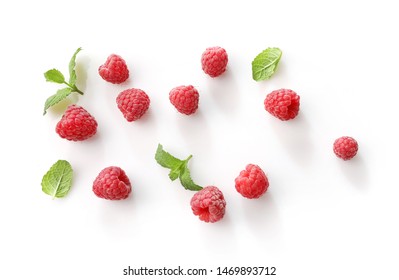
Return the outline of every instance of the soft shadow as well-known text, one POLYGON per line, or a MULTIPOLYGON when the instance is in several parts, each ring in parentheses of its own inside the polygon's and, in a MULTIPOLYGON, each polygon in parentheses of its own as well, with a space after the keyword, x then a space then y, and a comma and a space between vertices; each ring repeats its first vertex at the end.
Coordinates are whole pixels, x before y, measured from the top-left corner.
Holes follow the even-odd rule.
POLYGON ((179 127, 181 131, 181 135, 184 137, 189 147, 194 149, 197 147, 211 147, 212 143, 212 139, 211 132, 207 123, 206 119, 201 110, 200 107, 195 114, 188 116, 180 114, 177 114, 178 122, 179 127))
POLYGON ((151 153, 155 152, 157 140, 158 139, 157 134, 156 116, 151 107, 150 107, 144 115, 138 120, 132 122, 128 122, 119 111, 120 117, 121 122, 124 122, 123 129, 125 134, 133 148, 136 155, 144 156, 148 156, 148 153, 153 154, 151 153), (146 138, 148 140, 142 140, 146 138))
POLYGON ((139 126, 155 125, 155 116, 153 112, 152 107, 149 107, 148 109, 140 119, 136 121, 139 126))
POLYGON ((215 223, 205 223, 199 220, 197 230, 201 231, 201 236, 203 240, 202 243, 210 253, 219 257, 224 258, 229 255, 237 253, 238 247, 239 249, 237 239, 235 235, 233 224, 233 220, 230 216, 227 210, 226 213, 222 220, 215 223))
POLYGON ((83 92, 85 93, 86 89, 87 81, 88 75, 87 77, 87 72, 90 67, 91 61, 91 59, 87 56, 81 56, 76 63, 75 68, 77 78, 76 82, 76 86, 83 92))
POLYGON ((337 159, 339 162, 340 167, 343 173, 351 184, 362 190, 364 190, 368 188, 369 180, 368 170, 363 158, 360 154, 357 154, 353 159, 346 161, 339 159, 337 159))
MULTIPOLYGON (((281 84, 282 85, 286 84, 287 79, 288 81, 290 80, 288 76, 287 67, 284 61, 285 60, 280 60, 279 64, 272 77, 271 76, 268 80, 262 81, 257 82, 260 92, 265 93, 269 93, 274 90, 282 88, 281 84)), ((252 81, 254 81, 253 78, 252 81)))
POLYGON ((245 217, 248 227, 252 229, 254 235, 258 236, 260 239, 264 239, 277 238, 281 235, 282 228, 280 220, 277 206, 274 200, 271 192, 266 192, 263 196, 257 199, 249 199, 243 198, 241 207, 245 217))
POLYGON ((227 114, 232 114, 236 113, 239 107, 239 88, 237 83, 234 77, 232 72, 227 69, 227 71, 219 77, 215 78, 209 78, 208 84, 209 88, 208 88, 210 96, 214 99, 215 103, 220 109, 222 111, 227 114))
POLYGON ((79 94, 77 93, 72 93, 65 99, 56 104, 48 109, 47 112, 52 118, 57 118, 58 120, 60 116, 63 115, 69 105, 75 104, 78 103, 79 99, 79 94))
POLYGON ((312 159, 313 153, 313 146, 310 137, 310 125, 302 111, 295 119, 287 121, 281 121, 277 119, 271 119, 271 125, 282 143, 286 149, 287 153, 301 166, 309 166, 312 159))
POLYGON ((135 208, 137 207, 136 194, 133 190, 129 197, 127 199, 115 201, 101 199, 98 204, 99 212, 99 219, 107 231, 111 232, 120 236, 124 236, 128 233, 126 231, 126 227, 132 220, 136 212, 135 208))
POLYGON ((91 166, 93 159, 93 155, 95 155, 95 162, 101 162, 103 161, 106 149, 106 145, 102 129, 101 127, 97 129, 96 134, 89 138, 83 141, 78 141, 76 142, 63 139, 58 140, 65 143, 65 149, 68 149, 68 153, 78 154, 80 156, 76 159, 75 163, 78 169, 79 164, 82 168, 83 171, 86 166, 91 166))

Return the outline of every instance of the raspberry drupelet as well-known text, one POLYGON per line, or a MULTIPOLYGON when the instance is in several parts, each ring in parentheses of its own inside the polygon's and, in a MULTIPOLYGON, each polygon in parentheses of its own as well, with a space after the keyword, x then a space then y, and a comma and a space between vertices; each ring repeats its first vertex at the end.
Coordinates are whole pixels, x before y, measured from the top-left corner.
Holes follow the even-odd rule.
POLYGON ((139 119, 145 114, 148 109, 150 104, 150 100, 147 94, 143 90, 139 89, 131 88, 133 89, 128 89, 121 92, 117 97, 116 101, 118 107, 127 121, 131 122, 139 119))
POLYGON ((129 179, 123 170, 119 167, 114 166, 110 166, 102 170, 96 178, 93 184, 93 191, 96 196, 109 200, 121 200, 127 198, 131 192, 131 184, 129 179))
POLYGON ((187 85, 189 86, 179 86, 174 88, 170 91, 169 96, 170 101, 178 111, 179 112, 186 115, 190 115, 195 113, 198 108, 199 98, 199 94, 197 90, 191 85, 187 85))
POLYGON ((235 180, 235 187, 238 192, 244 197, 251 199, 258 198, 264 194, 267 190, 269 186, 268 178, 267 177, 261 168, 257 165, 252 164, 248 164, 245 169, 241 171, 239 175, 235 180))
POLYGON ((56 131, 59 135, 61 137, 71 141, 82 141, 87 139, 91 137, 96 134, 98 124, 93 116, 87 111, 82 107, 74 104, 69 106, 63 115, 61 119, 56 126, 56 131))
POLYGON ((223 194, 217 187, 213 186, 208 186, 197 192, 192 198, 191 201, 191 207, 194 214, 195 215, 199 216, 199 219, 205 222, 213 223, 218 221, 222 219, 225 213, 226 202, 224 198, 223 194))
POLYGON ((300 103, 300 96, 293 91, 289 89, 280 89, 270 92, 266 97, 264 103, 265 108, 270 114, 279 119, 285 121, 293 119, 298 115, 300 103))
POLYGON ((210 47, 205 50, 202 55, 201 60, 202 67, 203 71, 207 74, 212 78, 217 77, 224 73, 226 70, 227 65, 228 61, 228 56, 226 50, 223 48, 217 46, 215 47, 210 47))
POLYGON ((114 84, 119 84, 125 81, 129 78, 129 71, 125 61, 121 56, 115 54, 111 54, 107 59, 105 63, 99 67, 99 71, 98 69, 99 74, 104 80, 114 84))
POLYGON ((358 150, 358 144, 356 140, 354 138, 346 136, 344 136, 335 140, 335 141, 333 145, 333 150, 337 157, 338 157, 344 160, 349 160, 351 159, 357 154, 358 150))

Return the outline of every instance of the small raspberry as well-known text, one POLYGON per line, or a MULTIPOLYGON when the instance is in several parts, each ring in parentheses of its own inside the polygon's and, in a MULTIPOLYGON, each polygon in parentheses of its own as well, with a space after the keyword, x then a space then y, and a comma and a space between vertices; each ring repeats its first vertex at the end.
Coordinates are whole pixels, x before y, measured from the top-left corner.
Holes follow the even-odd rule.
POLYGON ((225 72, 228 61, 228 56, 226 50, 220 47, 211 47, 206 49, 203 53, 201 58, 202 68, 205 73, 212 77, 216 77, 220 75, 225 72))
POLYGON ((239 175, 235 180, 235 186, 237 191, 243 196, 250 199, 258 198, 266 192, 268 188, 269 184, 268 180, 265 174, 262 169, 258 166, 253 164, 248 164, 245 169, 241 171, 239 175))
POLYGON ((281 89, 270 92, 266 97, 264 104, 266 110, 271 114, 277 118, 284 121, 288 120, 293 119, 298 115, 300 102, 300 96, 293 91, 289 89, 281 89))
POLYGON ((118 95, 116 100, 118 107, 123 114, 127 121, 131 122, 140 119, 145 113, 148 109, 150 104, 150 100, 147 94, 142 90, 133 88, 129 89, 123 91, 118 95))
POLYGON ((89 138, 95 134, 97 130, 97 123, 94 117, 87 112, 83 107, 76 105, 69 105, 67 109, 61 119, 56 126, 56 131, 61 137, 71 141, 81 141, 89 138))
POLYGON ((169 97, 169 98, 171 102, 176 108, 179 112, 188 115, 195 113, 198 107, 199 99, 199 94, 197 90, 191 85, 187 86, 181 86, 173 88, 170 92, 169 97))
POLYGON ((114 54, 111 54, 107 59, 105 63, 99 67, 99 74, 104 80, 114 84, 119 84, 127 80, 129 76, 129 71, 127 67, 126 63, 124 59, 118 55, 114 54))
POLYGON ((193 213, 198 216, 201 221, 213 223, 218 221, 222 219, 225 213, 226 202, 224 198, 223 194, 217 187, 213 186, 207 186, 201 190, 196 193, 192 198, 190 203, 193 213))
POLYGON ((358 149, 358 145, 357 141, 353 138, 351 137, 346 136, 336 139, 333 145, 333 149, 336 156, 344 160, 349 160, 353 158, 357 153, 358 149))
POLYGON ((131 191, 131 184, 129 179, 125 173, 120 167, 111 166, 102 170, 96 178, 93 184, 93 191, 98 197, 110 200, 117 200, 126 199, 129 195, 131 191))

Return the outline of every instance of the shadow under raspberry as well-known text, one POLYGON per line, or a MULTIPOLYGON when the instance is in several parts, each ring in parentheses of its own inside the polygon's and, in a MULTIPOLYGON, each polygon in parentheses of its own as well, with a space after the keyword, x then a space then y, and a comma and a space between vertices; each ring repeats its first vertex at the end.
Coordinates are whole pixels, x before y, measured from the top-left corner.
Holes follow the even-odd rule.
POLYGON ((203 93, 208 95, 213 98, 213 100, 219 109, 224 113, 230 116, 235 114, 239 108, 240 102, 239 87, 231 70, 227 69, 225 73, 218 77, 214 78, 207 78, 208 93, 203 93))
MULTIPOLYGON (((252 230, 253 235, 260 239, 258 240, 263 242, 261 243, 268 246, 272 245, 271 244, 270 240, 278 241, 280 238, 282 230, 281 219, 279 216, 279 213, 277 205, 273 196, 273 190, 269 190, 263 195, 257 199, 247 199, 243 198, 240 206, 244 216, 244 221, 248 228, 252 230)), ((273 188, 273 185, 270 186, 273 188)))
POLYGON ((307 167, 310 166, 313 157, 314 151, 313 144, 310 135, 310 126, 308 122, 304 113, 300 111, 298 115, 295 119, 287 121, 281 121, 275 118, 271 117, 270 123, 276 135, 279 139, 280 143, 284 146, 287 154, 294 159, 297 163, 303 167, 307 167))
POLYGON ((369 181, 368 169, 366 164, 364 160, 361 155, 362 154, 357 154, 355 157, 350 160, 346 161, 345 161, 338 159, 339 160, 339 164, 342 171, 342 172, 351 184, 358 188, 362 190, 364 190, 368 187, 369 181))

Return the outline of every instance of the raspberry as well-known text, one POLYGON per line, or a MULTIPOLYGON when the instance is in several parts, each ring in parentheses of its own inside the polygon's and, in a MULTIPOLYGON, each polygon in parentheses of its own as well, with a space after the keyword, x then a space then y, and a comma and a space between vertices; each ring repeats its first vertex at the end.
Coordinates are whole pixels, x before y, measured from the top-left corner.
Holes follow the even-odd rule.
POLYGON ((289 89, 281 89, 270 92, 266 97, 264 103, 265 109, 271 114, 277 118, 284 121, 288 120, 293 119, 298 115, 300 102, 300 96, 293 91, 289 89))
POLYGON ((250 199, 258 198, 266 192, 268 188, 269 184, 268 180, 265 174, 262 169, 258 166, 253 164, 248 164, 245 169, 241 171, 239 175, 235 180, 235 186, 237 191, 243 196, 250 199))
POLYGON ((69 105, 67 109, 61 119, 56 126, 56 131, 61 137, 71 141, 81 141, 89 138, 95 134, 97 130, 97 123, 94 117, 87 112, 83 107, 76 105, 69 105))
POLYGON ((171 102, 176 108, 179 112, 188 115, 195 113, 198 107, 199 99, 199 94, 197 90, 191 85, 187 86, 182 86, 176 87, 171 90, 169 94, 169 98, 171 102))
POLYGON ((358 149, 358 145, 357 141, 353 138, 351 137, 346 136, 336 139, 333 145, 333 149, 336 156, 344 160, 349 160, 353 158, 357 153, 358 149))
POLYGON ((190 203, 193 213, 198 216, 201 221, 213 223, 218 221, 222 219, 225 213, 226 202, 224 198, 223 194, 217 187, 213 186, 207 186, 201 190, 196 193, 192 198, 190 203))
POLYGON ((220 47, 211 47, 206 49, 203 53, 201 58, 202 68, 205 73, 212 77, 216 77, 220 75, 225 72, 228 61, 228 56, 226 50, 220 47))
POLYGON ((110 200, 117 200, 126 199, 129 195, 131 191, 131 184, 129 179, 125 173, 121 168, 115 166, 111 166, 102 170, 96 178, 93 184, 93 191, 98 197, 110 200))
POLYGON ((126 64, 125 60, 121 57, 115 54, 111 54, 107 59, 105 63, 99 67, 99 74, 104 80, 114 84, 119 84, 127 80, 129 76, 129 71, 126 64))
POLYGON ((147 94, 142 90, 133 88, 129 89, 123 91, 118 95, 116 100, 118 107, 123 114, 127 121, 131 122, 140 119, 145 113, 148 109, 150 104, 150 100, 147 94))

